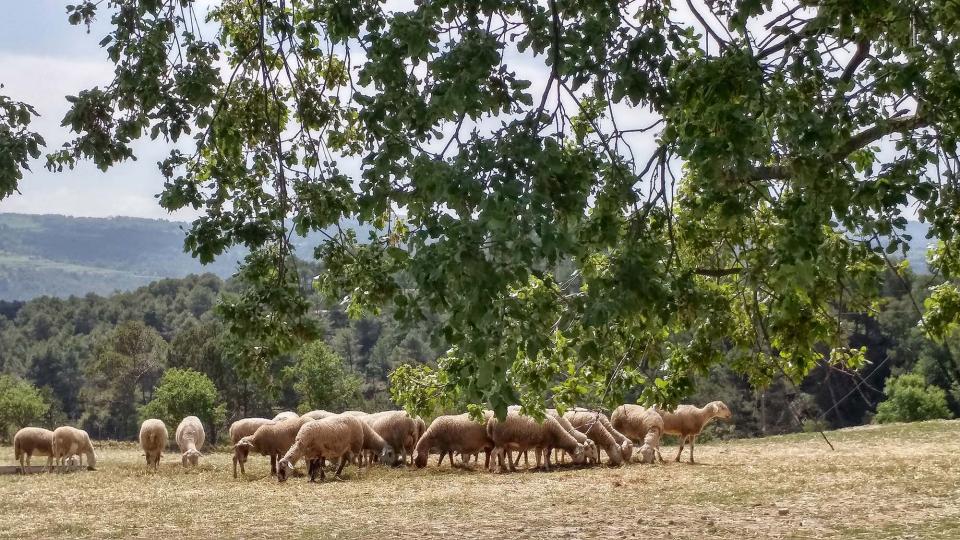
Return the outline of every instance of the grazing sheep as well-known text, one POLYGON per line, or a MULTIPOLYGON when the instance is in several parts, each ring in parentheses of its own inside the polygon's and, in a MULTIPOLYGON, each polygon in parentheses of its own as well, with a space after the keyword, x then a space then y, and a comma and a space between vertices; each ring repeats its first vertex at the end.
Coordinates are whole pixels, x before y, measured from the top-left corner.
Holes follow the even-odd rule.
MULTIPOLYGON (((599 420, 600 413, 583 410, 576 410, 565 413, 564 418, 580 431, 590 438, 596 445, 598 449, 602 448, 608 454, 608 464, 612 466, 620 465, 624 462, 623 453, 623 448, 599 420)), ((633 447, 629 442, 625 442, 626 447, 633 447)))
POLYGON ((641 445, 639 452, 641 463, 651 463, 659 449, 660 438, 664 432, 664 423, 660 416, 655 409, 647 409, 639 405, 631 404, 626 404, 618 407, 614 410, 610 420, 614 428, 634 442, 641 445))
POLYGON ((168 432, 164 423, 158 419, 148 419, 143 422, 139 434, 139 441, 144 453, 147 465, 157 469, 164 449, 166 447, 168 439, 168 432))
MULTIPOLYGON (((480 423, 471 419, 469 414, 439 416, 433 421, 417 442, 415 463, 418 468, 426 467, 429 454, 433 449, 439 451, 440 455, 438 466, 441 464, 446 454, 449 454, 450 465, 454 466, 453 457, 455 452, 459 452, 464 458, 465 463, 469 463, 469 455, 478 454, 481 450, 486 453, 485 467, 489 467, 491 451, 494 445, 487 433, 485 422, 480 423)), ((487 411, 484 419, 489 420, 493 415, 492 411, 487 411)))
POLYGON ((188 416, 181 421, 175 433, 175 439, 182 454, 182 465, 185 467, 198 465, 199 459, 202 455, 200 451, 205 441, 205 433, 201 421, 195 416, 188 416))
POLYGON ((25 472, 24 467, 29 466, 32 455, 47 456, 47 467, 52 470, 53 449, 52 448, 54 432, 46 429, 35 427, 26 427, 16 432, 13 440, 15 459, 20 462, 21 471, 25 472))
POLYGON ((386 411, 358 417, 372 427, 390 446, 399 452, 399 459, 396 463, 407 464, 407 457, 410 456, 410 465, 413 465, 413 451, 417 443, 419 427, 415 418, 410 416, 406 411, 386 411))
MULTIPOLYGON (((501 472, 505 470, 503 459, 506 452, 513 450, 525 451, 536 448, 539 459, 541 450, 546 450, 544 464, 545 470, 551 470, 550 453, 553 448, 560 448, 566 451, 576 460, 583 460, 585 445, 579 442, 552 416, 547 415, 541 424, 532 418, 511 410, 502 422, 492 416, 487 422, 487 435, 494 443, 494 453, 501 472)), ((515 465, 508 461, 509 470, 516 471, 515 465)), ((490 466, 494 465, 492 460, 490 466)))
POLYGON ((325 418, 338 414, 323 410, 314 410, 304 414, 300 417, 306 417, 312 420, 317 420, 325 418))
POLYGON ((280 422, 291 419, 300 417, 297 413, 290 411, 285 411, 277 414, 272 420, 276 422, 280 422))
MULTIPOLYGON (((557 420, 559 424, 579 442, 584 445, 585 449, 584 457, 593 459, 599 462, 600 457, 599 450, 593 440, 592 440, 578 430, 566 419, 560 415, 556 409, 546 409, 545 413, 557 420)), ((574 460, 575 464, 584 460, 574 460)))
POLYGON ((68 426, 62 426, 54 430, 52 444, 52 458, 56 464, 62 469, 66 464, 66 460, 71 456, 75 454, 81 454, 80 464, 82 465, 82 455, 85 454, 88 459, 88 470, 95 470, 96 462, 96 456, 91 442, 89 436, 86 431, 68 426))
POLYGON ((337 415, 305 423, 298 432, 294 443, 277 464, 277 477, 279 482, 284 482, 297 459, 303 458, 310 464, 309 469, 310 481, 314 482, 319 470, 321 482, 325 479, 324 464, 325 460, 341 460, 334 476, 339 478, 342 470, 352 454, 357 455, 365 449, 378 449, 379 453, 384 461, 389 460, 394 450, 366 424, 358 417, 337 415))
POLYGON ((358 416, 360 417, 369 415, 370 414, 363 411, 349 410, 348 411, 344 411, 340 413, 341 415, 350 416, 358 416))
MULTIPOLYGON (((243 438, 255 433, 258 428, 264 425, 271 425, 275 423, 273 420, 264 418, 243 418, 232 423, 229 429, 231 444, 235 446, 243 438)), ((240 465, 241 472, 243 472, 243 466, 246 458, 240 463, 238 453, 235 451, 233 457, 233 477, 237 479, 237 466, 240 465)))
POLYGON ((279 422, 274 422, 260 426, 253 434, 242 437, 234 446, 234 459, 240 466, 241 473, 245 474, 244 466, 252 449, 263 455, 271 457, 271 474, 276 474, 276 464, 280 457, 286 453, 292 445, 300 428, 309 421, 309 418, 297 417, 297 418, 279 422))
POLYGON ((676 435, 680 436, 679 449, 675 461, 679 462, 686 440, 690 441, 690 455, 689 462, 694 464, 694 446, 696 437, 713 418, 718 418, 729 421, 733 415, 728 407, 721 401, 714 401, 701 408, 691 405, 681 405, 673 412, 657 411, 663 420, 663 433, 676 435))
MULTIPOLYGON (((599 413, 598 419, 612 436, 616 442, 620 445, 624 461, 629 462, 632 456, 634 446, 631 440, 616 429, 614 427, 607 416, 603 413, 599 413)), ((577 409, 577 411, 585 410, 587 409, 577 409)))

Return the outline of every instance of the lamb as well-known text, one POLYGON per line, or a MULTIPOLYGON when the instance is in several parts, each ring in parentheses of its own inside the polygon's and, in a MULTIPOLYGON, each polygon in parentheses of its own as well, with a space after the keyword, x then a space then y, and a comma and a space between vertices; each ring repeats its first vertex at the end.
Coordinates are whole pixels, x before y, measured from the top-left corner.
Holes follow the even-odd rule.
POLYGON ((44 428, 32 427, 26 427, 16 432, 13 440, 15 459, 20 462, 21 472, 25 472, 24 466, 30 466, 30 462, 32 455, 47 456, 47 467, 52 471, 52 456, 53 432, 44 428))
POLYGON ((625 448, 633 448, 629 441, 619 444, 611 433, 607 430, 599 419, 600 412, 594 412, 580 409, 565 413, 564 418, 580 431, 590 438, 599 448, 603 448, 608 456, 608 464, 612 466, 621 465, 624 461, 623 455, 625 448))
MULTIPOLYGON (((537 422, 533 418, 519 414, 517 411, 510 411, 504 420, 500 421, 494 417, 490 418, 487 424, 487 435, 494 443, 494 451, 500 471, 504 471, 503 459, 505 452, 513 450, 525 451, 532 448, 538 450, 538 458, 542 449, 547 451, 544 464, 545 470, 550 470, 550 451, 556 447, 566 451, 577 461, 583 460, 585 445, 579 442, 552 416, 547 415, 542 424, 537 422)), ((510 461, 508 465, 511 471, 516 471, 515 465, 510 461)))
POLYGON ((148 419, 143 422, 139 434, 139 441, 144 453, 147 465, 152 467, 157 470, 161 456, 168 440, 168 432, 164 423, 158 419, 148 419))
POLYGON ((314 410, 304 414, 300 417, 306 417, 312 420, 317 420, 325 418, 336 415, 337 414, 328 411, 322 410, 314 410))
POLYGON ((683 451, 685 442, 689 439, 690 445, 690 454, 689 463, 694 464, 694 446, 696 437, 713 418, 718 418, 729 421, 732 417, 732 413, 722 401, 714 401, 701 408, 691 405, 681 405, 673 412, 657 411, 663 420, 663 433, 676 435, 680 436, 679 449, 675 461, 679 462, 683 451))
MULTIPOLYGON (((487 433, 485 423, 479 423, 471 418, 468 413, 458 415, 447 415, 436 418, 430 425, 419 439, 416 446, 416 456, 415 463, 418 468, 426 467, 430 450, 438 450, 440 454, 438 466, 442 464, 445 455, 449 453, 450 465, 454 465, 453 458, 454 452, 460 452, 465 463, 469 461, 469 456, 484 451, 486 455, 485 468, 490 466, 490 454, 494 445, 487 433)), ((489 420, 493 415, 492 411, 487 411, 484 419, 489 420)))
POLYGON ((410 465, 413 465, 413 451, 417 443, 419 429, 417 421, 405 411, 386 411, 358 417, 372 427, 386 442, 399 451, 399 459, 398 463, 407 464, 407 457, 410 456, 410 465))
POLYGON ((51 457, 61 469, 66 465, 66 460, 71 456, 75 454, 81 454, 81 466, 82 464, 82 455, 85 454, 88 459, 88 470, 95 470, 96 462, 96 455, 89 437, 86 431, 68 426, 62 426, 53 431, 52 447, 51 457))
POLYGON ((639 405, 631 404, 626 404, 618 407, 614 410, 610 420, 614 428, 633 441, 640 445, 640 463, 652 463, 656 453, 659 453, 660 438, 664 432, 664 423, 660 416, 655 409, 647 409, 639 405))
POLYGON ((316 481, 316 475, 319 470, 321 482, 325 479, 324 461, 328 459, 332 461, 339 458, 340 462, 335 474, 338 479, 351 454, 357 455, 365 449, 378 449, 379 454, 385 462, 392 458, 393 450, 372 428, 360 419, 352 416, 336 415, 319 420, 315 420, 305 423, 298 432, 294 442, 277 465, 277 477, 279 482, 284 482, 298 459, 303 458, 310 463, 309 472, 311 482, 316 481))
POLYGON ((277 414, 272 420, 276 422, 281 422, 285 420, 296 418, 300 417, 297 413, 290 411, 285 411, 277 414))
POLYGON ((188 416, 181 421, 175 433, 175 439, 182 454, 182 466, 186 467, 191 466, 197 466, 200 458, 202 454, 199 450, 203 445, 205 441, 205 433, 201 421, 195 416, 188 416))
POLYGON ((245 474, 244 466, 251 450, 256 450, 262 455, 268 455, 271 459, 271 474, 277 474, 277 462, 280 458, 293 444, 300 428, 309 421, 309 418, 299 417, 280 422, 274 422, 260 426, 253 434, 242 437, 234 446, 234 459, 240 466, 241 473, 245 474))

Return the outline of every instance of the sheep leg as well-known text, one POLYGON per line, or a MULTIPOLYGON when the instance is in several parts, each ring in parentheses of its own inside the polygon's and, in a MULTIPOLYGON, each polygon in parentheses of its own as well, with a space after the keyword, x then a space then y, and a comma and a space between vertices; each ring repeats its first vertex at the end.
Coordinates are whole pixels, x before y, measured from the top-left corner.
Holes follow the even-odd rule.
MULTIPOLYGON (((544 454, 544 471, 551 471, 551 464, 550 460, 551 460, 552 449, 547 448, 544 454)), ((539 461, 539 453, 538 455, 538 463, 539 461)), ((539 462, 538 465, 539 467, 539 462)))
POLYGON ((271 475, 276 475, 277 473, 277 455, 275 454, 271 454, 271 475))
MULTIPOLYGON (((526 469, 529 469, 528 454, 528 450, 524 450, 523 454, 524 460, 524 465, 526 469)), ((519 460, 519 455, 518 457, 518 462, 519 460)))
POLYGON ((346 456, 342 456, 340 460, 340 463, 335 473, 335 478, 341 480, 342 480, 341 474, 346 464, 347 460, 346 456))
POLYGON ((490 464, 491 452, 490 450, 485 450, 485 468, 489 468, 490 464))
POLYGON ((697 435, 695 434, 690 436, 690 454, 689 461, 690 465, 695 463, 694 458, 694 446, 695 440, 697 435))
POLYGON ((679 462, 681 457, 684 446, 687 436, 681 436, 680 439, 679 445, 679 449, 677 455, 675 459, 675 462, 679 462))
POLYGON ((441 466, 444 458, 446 454, 446 450, 442 450, 440 454, 437 466, 441 466))

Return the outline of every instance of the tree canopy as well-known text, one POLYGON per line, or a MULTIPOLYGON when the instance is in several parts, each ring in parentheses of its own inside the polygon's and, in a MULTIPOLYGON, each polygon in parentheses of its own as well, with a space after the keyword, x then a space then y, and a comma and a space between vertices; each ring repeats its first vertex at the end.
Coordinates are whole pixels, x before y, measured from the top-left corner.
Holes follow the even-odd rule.
MULTIPOLYGON (((909 206, 938 240, 931 266, 948 280, 929 298, 924 329, 940 339, 957 330, 957 297, 958 168, 960 12, 950 0, 791 1, 727 0, 678 6, 662 1, 485 0, 481 2, 423 1, 404 7, 372 0, 222 0, 203 15, 191 0, 110 0, 67 7, 73 25, 109 16, 112 30, 100 41, 116 68, 112 84, 73 95, 64 122, 77 136, 47 159, 58 170, 87 158, 103 169, 134 157, 133 142, 145 136, 170 142, 170 156, 159 164, 165 183, 160 202, 166 209, 201 208, 185 247, 207 262, 236 244, 252 249, 243 272, 248 289, 222 307, 227 325, 243 341, 250 369, 267 369, 273 359, 316 336, 302 278, 290 256, 290 234, 327 229, 349 218, 375 226, 368 239, 341 229, 315 251, 324 268, 314 285, 357 315, 390 304, 401 322, 439 315, 438 332, 452 348, 433 370, 405 370, 394 381, 399 400, 429 406, 424 395, 442 395, 502 411, 516 401, 538 409, 549 395, 557 404, 618 402, 630 388, 641 388, 644 401, 670 403, 689 392, 693 376, 723 362, 763 386, 782 373, 797 381, 822 359, 854 367, 864 362, 863 351, 845 348, 842 313, 870 309, 889 256, 902 249, 909 206)), ((960 381, 959 366, 948 350, 950 377, 960 381)))

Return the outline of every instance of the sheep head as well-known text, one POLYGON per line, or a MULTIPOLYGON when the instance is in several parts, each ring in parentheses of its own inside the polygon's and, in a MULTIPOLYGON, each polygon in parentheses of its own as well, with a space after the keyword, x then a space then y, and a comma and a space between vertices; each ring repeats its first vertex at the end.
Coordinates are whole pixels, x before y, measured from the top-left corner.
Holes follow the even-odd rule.
POLYGON ((197 466, 200 458, 202 454, 198 450, 194 449, 190 449, 183 453, 182 458, 182 464, 185 468, 188 464, 192 466, 197 466))
POLYGON ((284 458, 277 463, 277 476, 278 482, 285 482, 289 474, 293 471, 293 467, 290 463, 288 459, 284 458))
POLYGON ((419 452, 416 456, 415 460, 415 464, 417 468, 423 468, 427 465, 428 459, 428 453, 424 451, 425 452, 419 452))
POLYGON ((243 437, 234 447, 234 452, 236 460, 240 463, 246 463, 251 449, 253 448, 253 443, 247 437, 243 437))
POLYGON ((655 455, 655 451, 653 447, 649 445, 645 444, 639 448, 640 462, 643 463, 653 463, 655 455))
POLYGON ((710 403, 710 407, 714 416, 721 419, 726 421, 730 421, 732 417, 732 413, 728 407, 721 401, 715 401, 710 403))
POLYGON ((634 446, 630 441, 626 440, 620 445, 622 455, 625 462, 629 462, 633 454, 634 446))
POLYGON ((574 463, 582 463, 585 459, 585 443, 577 443, 572 452, 571 453, 571 458, 574 463))

